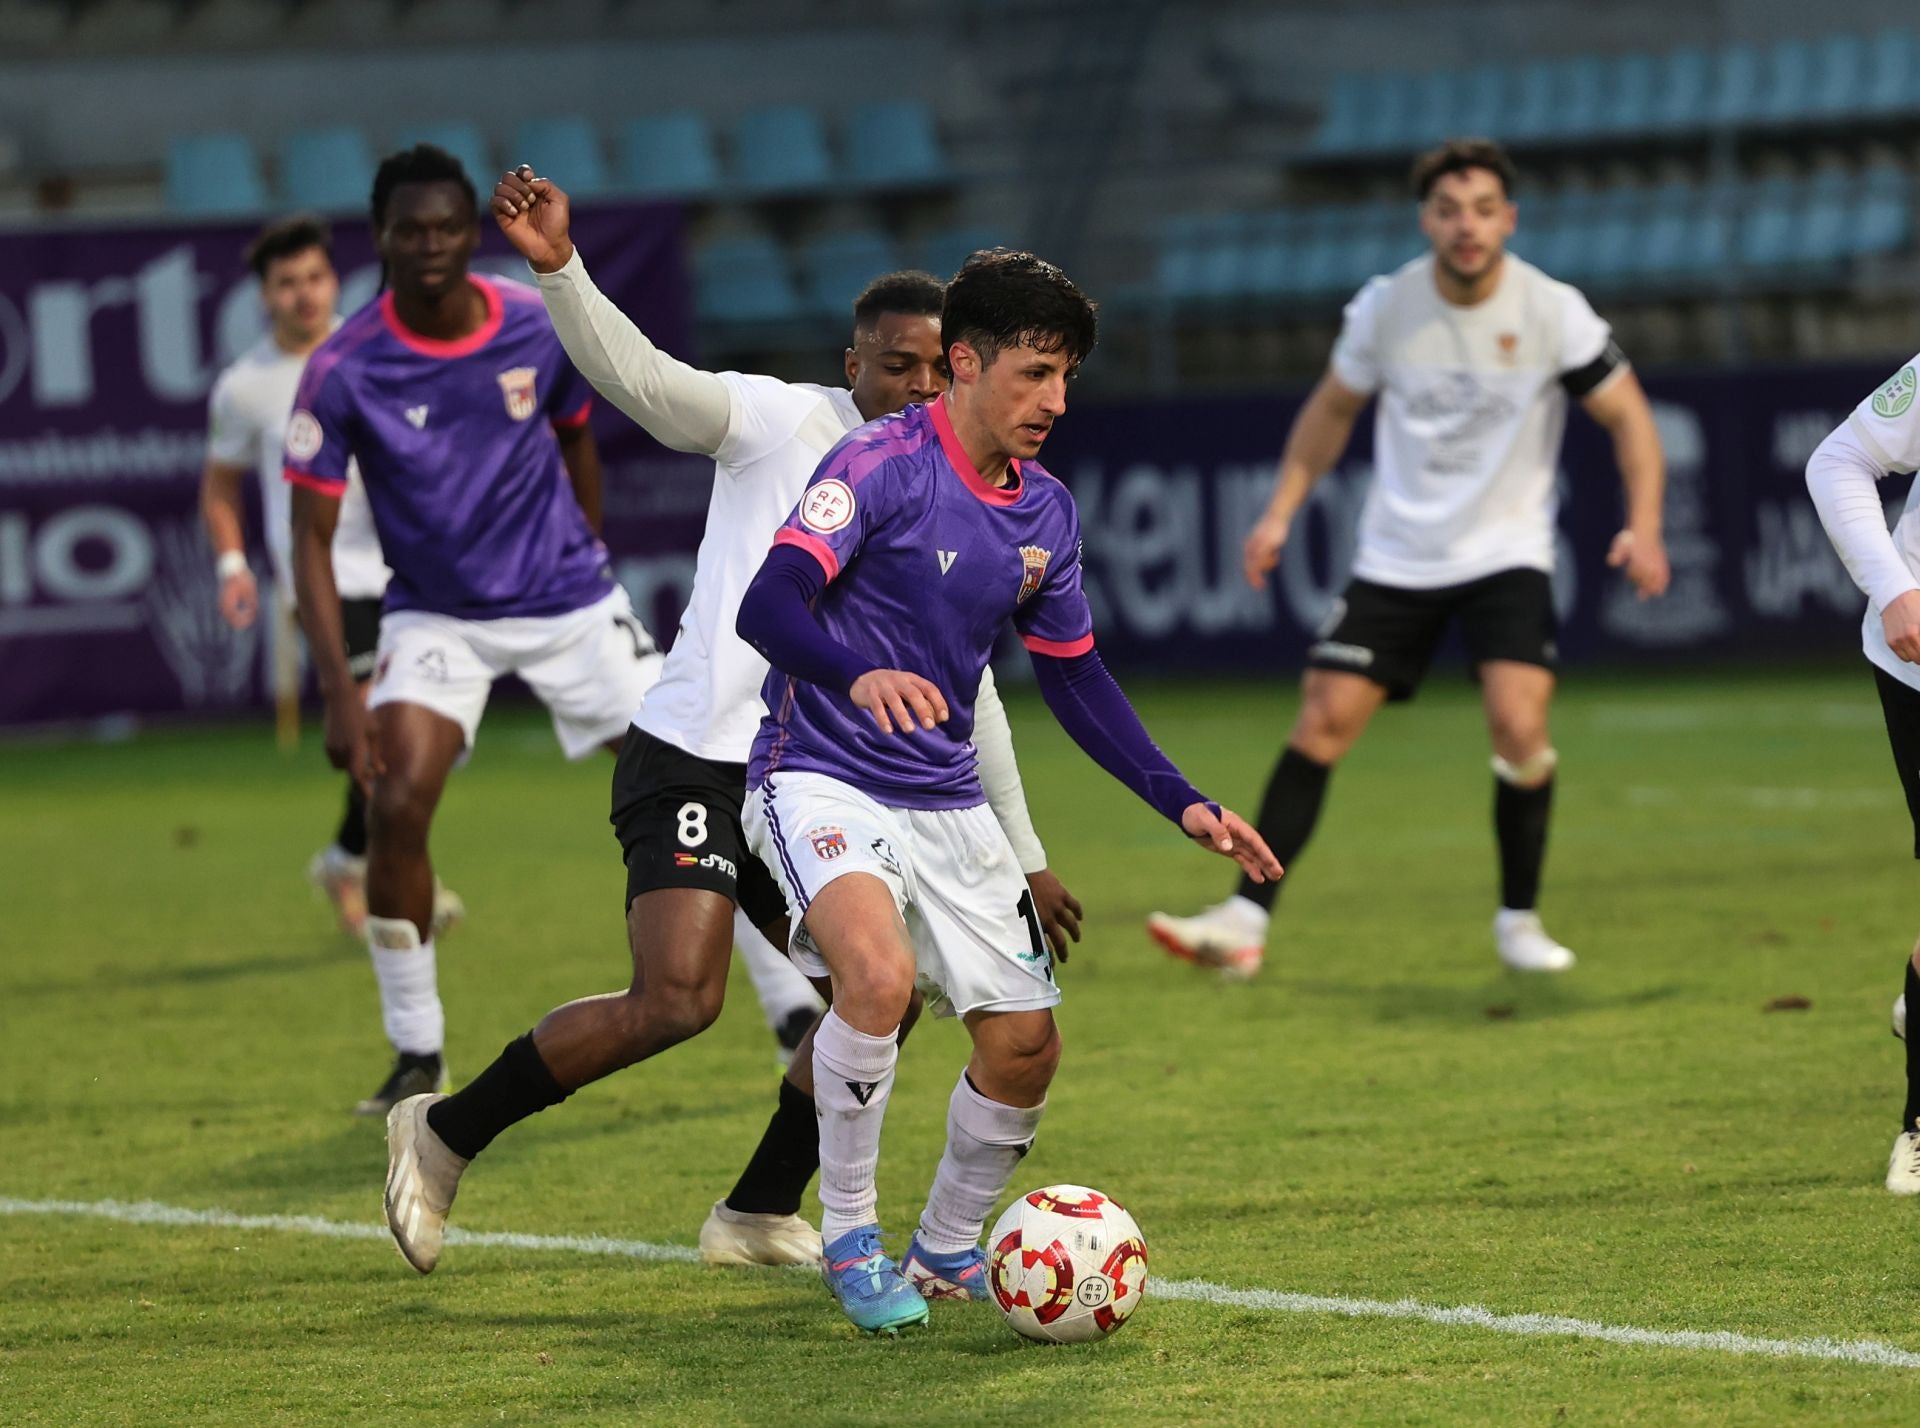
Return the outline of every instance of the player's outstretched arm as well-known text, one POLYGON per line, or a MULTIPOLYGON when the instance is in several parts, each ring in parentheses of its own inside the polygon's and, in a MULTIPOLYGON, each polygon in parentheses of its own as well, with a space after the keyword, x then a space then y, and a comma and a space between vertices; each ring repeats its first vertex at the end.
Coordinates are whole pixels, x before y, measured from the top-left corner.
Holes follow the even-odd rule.
POLYGON ((244 551, 244 518, 241 491, 247 472, 241 467, 209 459, 204 466, 200 491, 201 512, 209 541, 215 553, 221 615, 232 629, 246 629, 252 625, 258 613, 257 585, 244 551))
POLYGON ((1289 537, 1291 524, 1316 483, 1336 463, 1349 441, 1355 421, 1370 399, 1369 395, 1349 388, 1330 371, 1322 379, 1296 417, 1286 442, 1269 506, 1247 536, 1243 551, 1243 571, 1253 588, 1263 588, 1289 537))
POLYGON ((1032 894, 1038 919, 1060 962, 1068 960, 1068 941, 1079 942, 1083 907, 1048 866, 1047 855, 1033 825, 1015 755, 1010 726, 991 667, 984 669, 974 708, 973 738, 979 775, 991 809, 1007 837, 1032 894))
POLYGON ((1868 450, 1848 423, 1838 426, 1816 449, 1805 468, 1808 491, 1832 544, 1857 586, 1881 613, 1884 634, 1892 651, 1903 660, 1920 664, 1920 586, 1893 541, 1876 483, 1890 473, 1887 464, 1868 450))
POLYGON ((665 354, 594 285, 570 238, 570 204, 565 192, 550 180, 535 176, 530 166, 523 165, 501 176, 489 205, 502 232, 532 267, 556 332, 575 367, 607 399, 668 448, 696 454, 716 456, 731 431, 732 408, 728 390, 718 377, 665 354))
POLYGON ((372 728, 349 665, 331 551, 340 505, 339 497, 297 483, 292 489, 292 531, 291 554, 299 617, 325 704, 325 747, 333 766, 348 772, 365 791, 379 770, 378 754, 372 740, 372 728))
POLYGON ((1201 846, 1237 862, 1254 882, 1277 880, 1284 871, 1258 833, 1235 814, 1206 799, 1154 743, 1097 652, 1088 647, 1083 653, 1061 656, 1033 652, 1033 662, 1041 694, 1065 730, 1088 755, 1201 846))
POLYGON ((1621 569, 1642 600, 1664 594, 1670 581, 1670 568, 1661 533, 1665 476, 1664 455, 1650 405, 1632 369, 1621 369, 1611 379, 1582 399, 1583 408, 1610 434, 1625 491, 1626 524, 1609 545, 1608 566, 1621 569))

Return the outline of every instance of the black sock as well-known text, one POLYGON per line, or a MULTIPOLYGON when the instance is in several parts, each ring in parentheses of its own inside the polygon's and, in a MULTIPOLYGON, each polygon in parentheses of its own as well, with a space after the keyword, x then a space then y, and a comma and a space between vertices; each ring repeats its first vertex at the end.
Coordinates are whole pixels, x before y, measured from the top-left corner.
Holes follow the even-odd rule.
POLYGON ((367 849, 366 810, 365 799, 357 783, 350 778, 347 782, 347 796, 344 812, 334 841, 344 852, 355 857, 365 857, 367 849))
POLYGON ((1908 1017, 1905 1051, 1907 1082, 1907 1092, 1902 1132, 1914 1131, 1920 1114, 1920 1019, 1915 1019, 1913 1014, 1920 1005, 1920 976, 1909 957, 1905 971, 1904 992, 1908 1017))
POLYGON ((463 1089, 428 1109, 428 1124, 456 1154, 471 1160, 506 1128, 567 1098, 572 1092, 562 1089, 538 1054, 531 1032, 507 1044, 498 1058, 463 1089))
POLYGON ((1496 778, 1494 817, 1501 871, 1501 907, 1529 911, 1537 905, 1541 876, 1544 863, 1554 782, 1551 778, 1536 787, 1522 788, 1496 778))
POLYGON ((730 1209, 742 1213, 797 1214, 805 1189, 819 1168, 819 1131, 815 1100, 783 1078, 780 1085, 778 1106, 749 1162, 725 1203, 730 1209))
MULTIPOLYGON (((1280 863, 1289 871, 1310 837, 1319 817, 1332 767, 1316 761, 1290 746, 1285 749, 1274 770, 1265 791, 1256 827, 1280 863)), ((1278 894, 1281 882, 1271 881, 1256 884, 1243 874, 1236 893, 1270 910, 1278 894)))

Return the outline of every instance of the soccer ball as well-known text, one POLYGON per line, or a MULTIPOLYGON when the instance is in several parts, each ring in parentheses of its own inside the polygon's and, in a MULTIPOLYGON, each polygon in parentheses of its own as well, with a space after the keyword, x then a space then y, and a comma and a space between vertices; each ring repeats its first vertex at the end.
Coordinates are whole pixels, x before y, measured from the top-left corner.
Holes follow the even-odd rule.
POLYGON ((1145 1292, 1148 1274, 1147 1249, 1139 1228, 1125 1208, 1099 1191, 1076 1185, 1053 1185, 1031 1192, 1009 1205, 989 1234, 988 1277, 994 1299, 1009 1324, 1022 1336, 1042 1342, 1071 1343, 1095 1340, 1115 1332, 1137 1308, 1145 1292))

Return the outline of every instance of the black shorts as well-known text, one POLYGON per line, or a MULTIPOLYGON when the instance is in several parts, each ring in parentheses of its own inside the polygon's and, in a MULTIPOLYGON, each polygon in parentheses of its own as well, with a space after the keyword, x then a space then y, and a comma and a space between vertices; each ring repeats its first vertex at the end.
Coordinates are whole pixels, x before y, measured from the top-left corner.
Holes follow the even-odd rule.
POLYGON ((628 870, 626 906, 640 894, 662 888, 696 888, 720 893, 738 904, 756 927, 763 928, 788 915, 784 895, 765 866, 749 851, 741 822, 746 780, 746 765, 704 760, 635 727, 629 727, 617 759, 612 784, 611 818, 628 870))
POLYGON ((381 598, 341 599, 341 617, 349 670, 356 681, 363 682, 372 678, 376 666, 380 622, 383 602, 381 598))
POLYGON ((1915 857, 1920 859, 1920 692, 1875 665, 1874 674, 1896 767, 1902 783, 1915 833, 1915 857))
POLYGON ((1383 687, 1392 701, 1410 700, 1419 687, 1450 622, 1458 620, 1473 667, 1496 659, 1555 669, 1557 661, 1557 622, 1549 575, 1533 568, 1514 568, 1462 584, 1431 589, 1391 587, 1356 578, 1348 586, 1309 653, 1310 667, 1362 675, 1383 687))

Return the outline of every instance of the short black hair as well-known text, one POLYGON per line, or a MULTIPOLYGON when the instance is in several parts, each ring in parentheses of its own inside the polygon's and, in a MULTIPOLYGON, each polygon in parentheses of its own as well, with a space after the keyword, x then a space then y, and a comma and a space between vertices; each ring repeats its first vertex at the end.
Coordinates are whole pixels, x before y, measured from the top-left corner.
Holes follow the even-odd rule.
POLYGON ((259 232, 246 249, 246 261, 257 278, 264 280, 272 262, 316 248, 331 261, 331 232, 325 221, 312 214, 297 214, 270 223, 259 232))
POLYGON ((1097 337, 1096 307, 1058 267, 1025 251, 996 248, 972 253, 947 286, 942 315, 942 347, 948 354, 955 343, 965 342, 980 354, 983 366, 990 366, 1001 350, 1026 345, 1045 353, 1064 352, 1072 369, 1092 353, 1097 337))
POLYGON ((394 190, 403 184, 445 182, 457 184, 465 194, 477 218, 479 206, 475 187, 458 159, 446 150, 432 144, 420 143, 409 149, 390 154, 381 161, 375 177, 371 200, 371 216, 376 231, 383 226, 386 208, 394 190))
POLYGON ((1504 195, 1510 198, 1516 185, 1517 171, 1505 151, 1495 142, 1482 138, 1455 138, 1419 156, 1412 167, 1410 178, 1413 191, 1417 199, 1424 203, 1435 183, 1443 176, 1475 169, 1483 169, 1493 173, 1500 181, 1504 195))
POLYGON ((874 278, 854 300, 853 313, 855 331, 866 331, 874 327, 883 314, 890 313, 912 316, 938 316, 942 315, 946 287, 930 273, 916 269, 890 272, 874 278))

